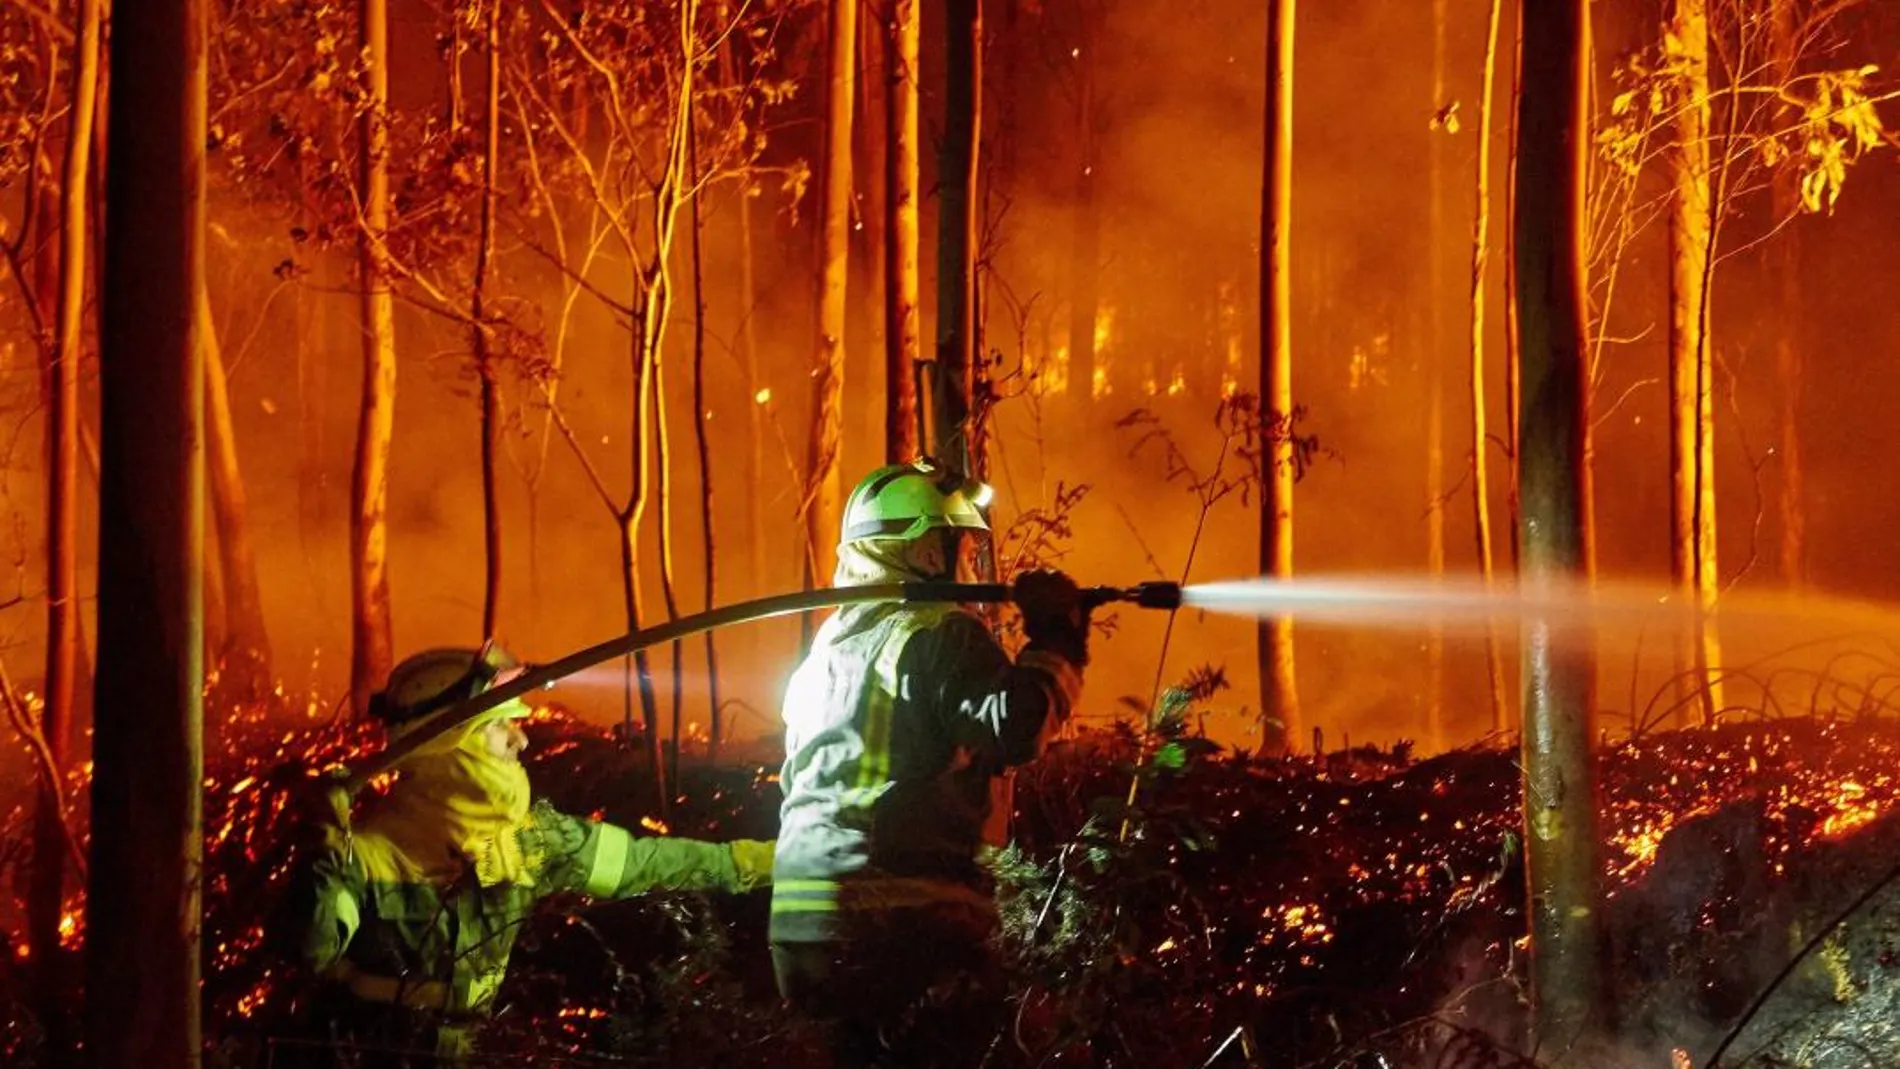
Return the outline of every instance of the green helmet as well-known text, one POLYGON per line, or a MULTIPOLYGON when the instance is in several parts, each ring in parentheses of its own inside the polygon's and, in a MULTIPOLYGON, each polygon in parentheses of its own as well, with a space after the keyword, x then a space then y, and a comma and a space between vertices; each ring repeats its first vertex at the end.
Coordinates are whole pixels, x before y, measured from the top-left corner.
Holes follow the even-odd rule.
POLYGON ((392 670, 385 688, 372 697, 370 710, 373 717, 392 727, 403 724, 481 694, 502 671, 520 666, 517 660, 505 650, 491 643, 479 649, 450 647, 426 650, 408 657, 392 670))
POLYGON ((841 545, 872 538, 913 540, 930 530, 945 528, 989 531, 989 525, 981 510, 989 502, 990 488, 928 458, 905 464, 882 467, 871 473, 854 489, 843 512, 841 545))

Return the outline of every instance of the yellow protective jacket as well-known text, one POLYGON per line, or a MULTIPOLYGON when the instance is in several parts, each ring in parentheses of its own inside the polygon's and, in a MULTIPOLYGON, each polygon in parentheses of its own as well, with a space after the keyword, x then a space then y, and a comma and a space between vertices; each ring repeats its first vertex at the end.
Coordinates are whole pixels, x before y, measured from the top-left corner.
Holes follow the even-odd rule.
POLYGON ((807 660, 793 673, 783 705, 787 749, 769 938, 777 944, 850 940, 856 914, 892 916, 915 908, 982 915, 995 910, 976 859, 991 802, 991 781, 1010 767, 1032 761, 1075 706, 1081 687, 1080 671, 1063 657, 1032 645, 1013 661, 979 618, 954 606, 877 603, 845 607, 821 626, 807 660))
POLYGON ((302 950, 307 963, 367 1000, 440 1011, 452 1018, 487 1015, 501 983, 516 936, 538 899, 561 892, 578 892, 605 898, 624 898, 655 891, 744 891, 769 883, 772 844, 749 841, 721 844, 669 838, 637 837, 614 825, 576 819, 538 802, 512 834, 522 860, 519 878, 485 885, 472 864, 431 874, 420 871, 373 819, 351 836, 334 835, 309 868, 313 911, 302 950))

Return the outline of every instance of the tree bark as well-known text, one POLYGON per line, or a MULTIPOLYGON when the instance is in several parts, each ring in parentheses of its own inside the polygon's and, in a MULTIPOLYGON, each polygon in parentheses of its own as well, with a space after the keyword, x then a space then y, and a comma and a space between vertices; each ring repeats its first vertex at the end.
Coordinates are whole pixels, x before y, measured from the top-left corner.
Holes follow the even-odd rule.
POLYGON ((1680 46, 1678 74, 1674 85, 1675 139, 1670 151, 1670 369, 1672 576, 1683 602, 1686 621, 1683 712, 1695 707, 1706 724, 1721 707, 1720 688, 1711 672, 1720 662, 1717 637, 1709 617, 1717 595, 1713 467, 1712 359, 1708 339, 1708 276, 1712 252, 1709 67, 1709 38, 1706 0, 1671 0, 1668 29, 1680 46))
POLYGON ((966 472, 973 471, 975 437, 971 426, 975 359, 975 258, 977 245, 978 165, 981 119, 980 75, 982 31, 981 0, 946 0, 945 44, 946 48, 945 118, 938 159, 939 180, 937 342, 931 389, 933 456, 966 472))
POLYGON ((496 174, 499 158, 500 67, 500 0, 488 0, 485 29, 485 85, 483 191, 479 216, 479 232, 471 300, 472 338, 479 381, 480 427, 480 450, 485 560, 482 629, 485 638, 498 635, 502 576, 502 523, 499 496, 498 452, 501 416, 497 369, 487 318, 487 293, 494 248, 494 220, 496 208, 496 174))
MULTIPOLYGON (((1267 11, 1265 149, 1261 226, 1261 399, 1271 440, 1261 520, 1260 572, 1270 578, 1283 579, 1293 575, 1293 499, 1291 315, 1290 266, 1295 0, 1269 0, 1267 11)), ((1256 634, 1264 717, 1262 748, 1269 753, 1287 752, 1295 746, 1301 727, 1295 669, 1292 617, 1284 615, 1263 619, 1256 634)))
POLYGON ((849 274, 851 173, 857 0, 828 0, 827 114, 825 130, 825 158, 821 179, 821 238, 817 307, 817 344, 813 369, 812 421, 808 446, 805 500, 807 586, 826 585, 833 571, 842 504, 841 450, 843 389, 845 373, 846 292, 849 274))
MULTIPOLYGON (((1582 527, 1589 394, 1586 307, 1585 187, 1589 146, 1587 0, 1522 4, 1525 79, 1519 107, 1515 253, 1518 260, 1524 433, 1519 461, 1523 503, 1524 588, 1530 595, 1575 588, 1585 566, 1582 527)), ((1524 724, 1522 740, 1533 1025, 1539 1049, 1561 1057, 1589 1028, 1606 1026, 1599 910, 1601 897, 1594 734, 1594 665, 1588 635, 1547 618, 1531 616, 1524 620, 1524 724)))
POLYGON ((106 1069, 190 1069, 201 1062, 199 940, 202 849, 202 619, 199 599, 203 539, 202 362, 193 307, 203 276, 204 149, 206 137, 206 5, 200 0, 143 0, 115 10, 110 62, 122 101, 111 113, 101 365, 101 531, 98 616, 99 646, 86 956, 86 1050, 90 1064, 106 1069))
POLYGON ((886 224, 885 299, 886 401, 885 462, 900 463, 917 458, 920 449, 915 368, 921 351, 919 310, 920 286, 919 249, 919 75, 921 24, 919 0, 892 0, 886 46, 886 224))
MULTIPOLYGON (((1427 344, 1425 361, 1427 421, 1425 457, 1427 574, 1433 584, 1442 584, 1446 571, 1444 423, 1444 357, 1447 350, 1443 308, 1447 288, 1443 277, 1448 229, 1445 217, 1445 140, 1449 131, 1433 129, 1428 160, 1427 344)), ((1445 723, 1445 633, 1443 617, 1434 613, 1426 622, 1426 720, 1429 739, 1434 749, 1442 749, 1448 741, 1445 723)), ((1446 42, 1447 0, 1432 0, 1432 107, 1436 110, 1446 107, 1446 42)))
MULTIPOLYGON (((77 573, 79 390, 87 278, 89 182, 101 49, 101 0, 80 0, 72 92, 59 195, 58 293, 48 377, 47 623, 44 701, 41 728, 51 765, 44 770, 35 808, 33 868, 28 893, 28 947, 40 975, 39 988, 49 996, 69 988, 56 977, 61 960, 59 932, 69 835, 61 805, 62 785, 56 781, 68 764, 80 649, 77 573)), ((55 1052, 72 1038, 57 1031, 48 1037, 55 1052)), ((58 1007, 42 1018, 51 1024, 64 1018, 58 1007)))
MULTIPOLYGON (((1471 279, 1470 365, 1469 378, 1472 425, 1472 474, 1476 545, 1481 581, 1488 596, 1495 590, 1495 566, 1489 499, 1489 436, 1486 406, 1485 343, 1485 291, 1488 257, 1492 99, 1494 95, 1498 45, 1503 0, 1491 0, 1486 42, 1481 95, 1478 102, 1478 129, 1471 279)), ((1486 625, 1486 649, 1493 732, 1504 731, 1510 720, 1500 638, 1495 618, 1486 625)))
POLYGON ((387 497, 397 375, 393 298, 385 239, 390 219, 387 116, 389 89, 386 0, 360 0, 360 42, 367 70, 368 105, 360 120, 363 218, 358 240, 364 370, 351 486, 352 646, 351 698, 359 716, 366 712, 370 695, 382 685, 394 663, 388 563, 387 497))
POLYGON ((208 483, 215 518, 219 568, 215 573, 221 580, 223 632, 219 646, 219 695, 233 702, 258 702, 272 695, 271 655, 256 563, 247 521, 248 509, 235 435, 224 363, 206 286, 201 286, 195 301, 196 324, 204 354, 205 400, 208 483))

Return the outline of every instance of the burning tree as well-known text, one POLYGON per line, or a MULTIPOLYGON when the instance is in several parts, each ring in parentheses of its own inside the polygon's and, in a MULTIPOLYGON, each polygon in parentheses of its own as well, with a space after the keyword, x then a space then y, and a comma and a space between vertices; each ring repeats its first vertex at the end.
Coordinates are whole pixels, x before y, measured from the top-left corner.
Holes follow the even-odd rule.
MULTIPOLYGON (((1269 419, 1291 420, 1294 410, 1292 398, 1290 251, 1295 0, 1274 0, 1267 9, 1267 59, 1266 154, 1262 188, 1260 401, 1269 419)), ((1293 621, 1279 614, 1261 621, 1257 643, 1264 718, 1263 751, 1281 752, 1297 744, 1300 722, 1294 659, 1293 621)), ((1262 576, 1287 578, 1293 570, 1293 485, 1295 475, 1290 434, 1269 439, 1261 500, 1260 569, 1262 576)))

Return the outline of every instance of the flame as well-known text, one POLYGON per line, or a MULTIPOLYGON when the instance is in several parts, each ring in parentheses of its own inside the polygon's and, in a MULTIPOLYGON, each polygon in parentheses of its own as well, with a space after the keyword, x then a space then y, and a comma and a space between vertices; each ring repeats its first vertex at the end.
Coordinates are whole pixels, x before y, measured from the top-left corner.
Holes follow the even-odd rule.
POLYGON ((1091 380, 1091 394, 1093 399, 1100 399, 1113 393, 1109 378, 1111 345, 1113 340, 1116 311, 1115 306, 1104 304, 1097 308, 1094 324, 1095 357, 1091 380))

